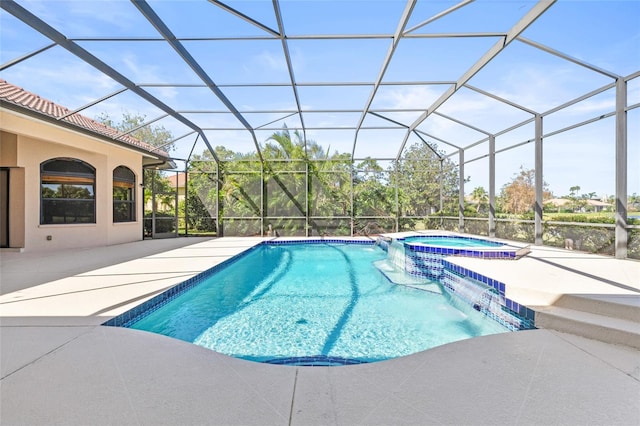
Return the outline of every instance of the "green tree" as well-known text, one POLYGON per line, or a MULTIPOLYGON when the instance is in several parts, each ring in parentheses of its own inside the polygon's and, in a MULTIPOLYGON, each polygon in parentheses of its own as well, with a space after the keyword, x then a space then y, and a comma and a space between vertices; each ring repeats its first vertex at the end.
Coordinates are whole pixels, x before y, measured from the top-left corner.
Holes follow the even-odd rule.
POLYGON ((581 187, 576 185, 577 186, 574 186, 570 187, 570 197, 575 198, 577 198, 581 187))
POLYGON ((255 153, 240 154, 221 146, 215 146, 214 151, 220 162, 217 164, 212 154, 207 150, 200 154, 195 154, 188 164, 187 199, 186 210, 189 226, 196 231, 204 231, 211 232, 217 223, 224 217, 234 217, 242 219, 232 219, 225 221, 227 227, 231 234, 244 235, 252 235, 260 232, 256 221, 248 218, 259 218, 261 213, 260 202, 260 196, 262 184, 260 163, 255 160, 255 153))
POLYGON ((395 216, 395 194, 389 182, 389 174, 378 163, 375 159, 368 158, 355 165, 354 169, 355 171, 353 180, 354 188, 354 216, 395 216))
POLYGON ((429 146, 423 143, 418 143, 410 146, 405 150, 400 162, 397 164, 396 177, 398 181, 400 210, 403 216, 426 216, 440 211, 440 200, 442 196, 444 212, 457 211, 458 183, 458 170, 455 164, 449 159, 441 160, 437 154, 437 145, 433 144, 429 146), (442 194, 439 192, 442 186, 442 194))
MULTIPOLYGON (((341 226, 330 221, 321 222, 313 218, 318 216, 330 219, 334 216, 350 216, 351 164, 348 154, 331 153, 330 147, 326 149, 313 140, 304 140, 303 135, 298 131, 291 132, 285 127, 282 131, 276 132, 267 139, 263 151, 265 162, 265 177, 267 188, 266 210, 269 216, 291 216, 291 219, 283 219, 273 223, 273 227, 289 229, 293 232, 304 233, 300 226, 303 222, 295 217, 304 217, 308 214, 311 218, 309 223, 312 233, 319 235, 333 233, 341 226)), ((340 233, 348 232, 348 227, 342 226, 340 233)))
MULTIPOLYGON (((291 132, 285 127, 282 131, 273 133, 267 140, 263 149, 263 156, 265 160, 266 206, 268 216, 284 216, 304 218, 307 214, 306 197, 307 190, 306 171, 308 159, 305 143, 302 134, 298 131, 291 132)), ((293 230, 299 229, 302 222, 298 219, 288 219, 283 223, 278 224, 279 227, 289 228, 293 230)))
POLYGON ((221 147, 215 149, 220 162, 217 166, 208 152, 195 156, 189 164, 188 195, 187 208, 190 216, 215 215, 225 219, 225 227, 233 226, 233 233, 242 235, 253 234, 259 231, 256 224, 263 214, 268 218, 265 226, 270 225, 282 235, 304 235, 307 215, 312 233, 319 235, 338 233, 343 235, 349 233, 351 224, 349 217, 356 217, 356 231, 372 233, 392 230, 396 215, 396 190, 397 186, 402 215, 425 216, 438 210, 440 205, 440 187, 442 183, 445 199, 455 200, 453 205, 457 206, 458 179, 456 165, 447 160, 442 160, 429 148, 423 145, 410 146, 401 161, 385 170, 376 160, 370 158, 353 165, 349 154, 334 152, 309 139, 305 142, 301 133, 286 128, 274 133, 264 143, 262 149, 263 163, 258 162, 256 153, 240 154, 221 147), (219 197, 220 212, 215 212, 215 196, 219 197), (239 217, 243 220, 234 220, 229 217, 239 217))
MULTIPOLYGON (((177 213, 175 203, 175 193, 176 189, 171 186, 169 181, 160 171, 145 167, 143 177, 145 218, 152 217, 151 209, 155 208, 156 212, 162 212, 156 215, 156 222, 155 226, 156 232, 173 232, 175 223, 174 218, 177 213), (150 205, 155 193, 156 206, 150 205)), ((144 125, 146 116, 128 112, 124 112, 121 121, 116 121, 106 113, 101 114, 96 120, 110 127, 125 133, 141 141, 166 152, 173 151, 173 134, 162 126, 152 125, 144 125)), ((150 235, 153 228, 150 220, 144 220, 145 233, 150 235)))
MULTIPOLYGON (((633 194, 628 196, 627 199, 627 205, 628 211, 630 211, 635 212, 640 211, 640 195, 634 192, 633 194)), ((609 203, 615 205, 615 198, 614 196, 610 196, 608 200, 609 203)))
POLYGON ((388 170, 384 170, 375 159, 367 158, 354 166, 353 183, 353 209, 355 233, 366 235, 376 233, 393 231, 396 213, 395 202, 395 188, 390 181, 391 174, 388 170))
POLYGON ((110 127, 125 133, 130 132, 129 134, 133 137, 154 147, 156 147, 166 152, 170 152, 175 148, 172 142, 173 136, 171 132, 162 126, 154 125, 144 125, 146 116, 124 111, 121 121, 114 121, 107 113, 103 113, 96 118, 96 120, 110 127))
MULTIPOLYGON (((96 120, 112 128, 116 129, 152 146, 167 152, 174 150, 173 137, 171 132, 162 126, 154 125, 144 126, 146 116, 124 111, 121 121, 116 121, 106 113, 99 115, 96 120)), ((145 206, 149 203, 153 190, 156 194, 156 200, 162 205, 169 206, 173 205, 174 194, 175 188, 171 187, 167 179, 158 171, 153 169, 148 168, 144 170, 144 175, 143 179, 145 186, 144 198, 145 206)))
POLYGON ((471 199, 476 202, 476 212, 480 212, 484 208, 488 206, 489 199, 489 195, 487 191, 482 187, 475 187, 471 194, 471 199))
MULTIPOLYGON (((210 233, 216 231, 216 224, 218 220, 217 204, 218 190, 218 183, 217 166, 211 153, 207 150, 201 155, 195 155, 193 160, 189 163, 187 177, 185 202, 180 206, 182 215, 186 218, 187 226, 192 233, 205 232, 210 233)), ((217 158, 224 158, 223 148, 219 147, 216 151, 217 158)))

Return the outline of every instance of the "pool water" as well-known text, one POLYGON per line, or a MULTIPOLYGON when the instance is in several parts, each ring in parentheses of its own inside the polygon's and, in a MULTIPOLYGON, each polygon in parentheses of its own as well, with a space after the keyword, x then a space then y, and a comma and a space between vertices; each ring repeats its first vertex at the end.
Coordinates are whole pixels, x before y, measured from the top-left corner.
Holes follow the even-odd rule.
POLYGON ((473 247, 477 248, 500 247, 504 245, 503 243, 473 238, 449 236, 413 236, 411 237, 407 237, 401 240, 402 242, 409 243, 416 243, 428 245, 447 247, 473 247))
POLYGON ((374 245, 326 244, 260 245, 238 260, 223 268, 199 284, 133 324, 131 328, 159 333, 199 345, 234 357, 263 362, 273 362, 301 357, 311 357, 369 362, 384 360, 414 353, 448 343, 477 336, 505 332, 506 328, 465 304, 451 304, 449 296, 393 284, 372 265, 386 256, 386 252, 374 245))

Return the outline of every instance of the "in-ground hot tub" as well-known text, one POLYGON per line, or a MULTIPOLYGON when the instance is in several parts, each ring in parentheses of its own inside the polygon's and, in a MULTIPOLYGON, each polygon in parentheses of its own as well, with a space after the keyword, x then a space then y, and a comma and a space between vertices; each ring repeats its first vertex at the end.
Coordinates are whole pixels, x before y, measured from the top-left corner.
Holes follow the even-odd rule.
POLYGON ((472 237, 455 235, 412 235, 407 237, 393 238, 390 241, 394 240, 402 244, 411 251, 444 255, 452 255, 493 259, 516 259, 530 253, 528 246, 517 246, 498 241, 472 237))

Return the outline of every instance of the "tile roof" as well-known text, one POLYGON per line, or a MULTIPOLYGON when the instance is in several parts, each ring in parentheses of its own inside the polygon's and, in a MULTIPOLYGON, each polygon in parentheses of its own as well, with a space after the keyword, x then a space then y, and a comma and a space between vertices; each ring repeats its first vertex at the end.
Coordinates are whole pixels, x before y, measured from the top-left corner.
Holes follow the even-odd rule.
POLYGON ((54 119, 62 121, 89 131, 96 134, 149 152, 161 157, 169 157, 168 153, 162 150, 157 150, 151 145, 137 139, 129 135, 125 135, 120 131, 105 125, 97 121, 77 113, 66 116, 72 112, 71 110, 7 82, 6 80, 0 79, 0 101, 7 102, 41 114, 54 119))
POLYGON ((186 176, 185 173, 181 172, 176 174, 172 174, 167 178, 169 182, 171 187, 183 188, 185 185, 186 180, 186 176))

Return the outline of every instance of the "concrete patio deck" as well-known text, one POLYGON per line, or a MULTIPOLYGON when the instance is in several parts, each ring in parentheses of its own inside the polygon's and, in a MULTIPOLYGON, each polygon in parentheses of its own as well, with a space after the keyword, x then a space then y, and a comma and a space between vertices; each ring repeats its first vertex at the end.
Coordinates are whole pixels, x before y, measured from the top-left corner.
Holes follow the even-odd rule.
MULTIPOLYGON (((259 238, 184 238, 169 240, 151 240, 108 247, 50 253, 0 253, 0 425, 143 425, 348 425, 453 424, 457 425, 544 424, 583 425, 640 425, 640 351, 626 344, 603 343, 607 336, 596 333, 600 340, 583 337, 584 322, 567 322, 576 329, 569 333, 557 331, 568 321, 548 322, 550 328, 487 336, 450 344, 406 357, 377 363, 342 367, 295 367, 260 364, 236 359, 184 342, 136 330, 99 326, 103 322, 166 289, 264 240, 259 238)), ((614 319, 633 328, 639 321, 640 263, 534 246, 530 255, 517 261, 486 261, 458 258, 459 265, 507 282, 511 298, 545 310, 578 311, 595 321, 605 322, 610 315, 588 312, 593 307, 629 306, 630 319, 614 319)))

